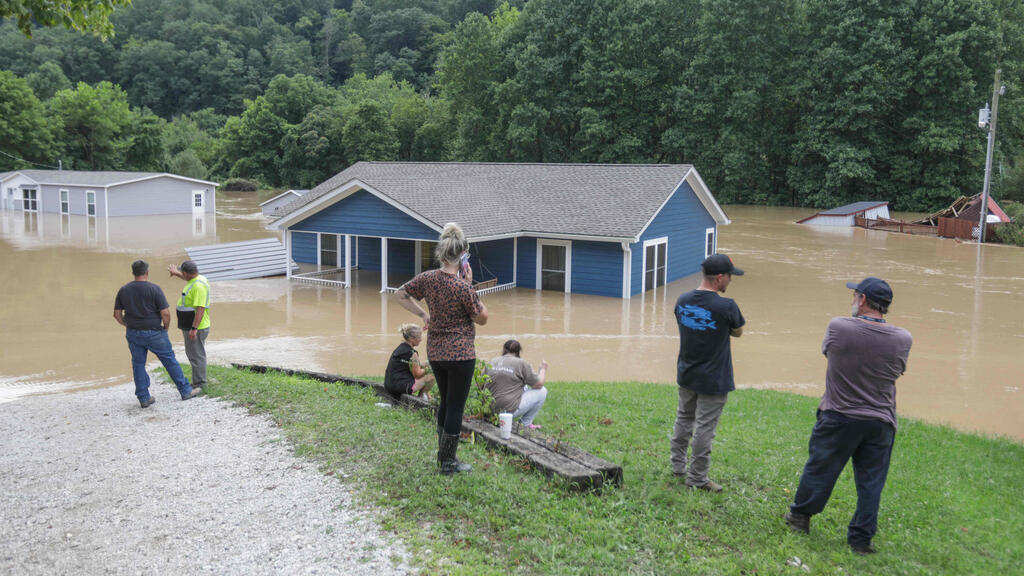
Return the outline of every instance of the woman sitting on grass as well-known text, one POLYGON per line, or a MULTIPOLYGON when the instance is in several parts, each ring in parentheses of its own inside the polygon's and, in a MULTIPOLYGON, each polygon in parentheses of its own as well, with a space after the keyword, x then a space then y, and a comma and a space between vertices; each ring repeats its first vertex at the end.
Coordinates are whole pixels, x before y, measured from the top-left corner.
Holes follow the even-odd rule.
POLYGON ((414 349, 422 342, 422 329, 418 324, 402 324, 399 331, 404 340, 392 353, 386 369, 384 385, 386 390, 396 397, 405 394, 420 396, 428 400, 432 399, 428 393, 434 383, 434 376, 428 373, 419 359, 418 352, 414 349))
POLYGON ((547 390, 544 386, 548 364, 542 359, 538 372, 534 373, 530 364, 526 361, 520 358, 521 344, 515 339, 506 341, 503 347, 502 355, 492 360, 487 372, 491 379, 487 386, 493 395, 495 412, 513 413, 513 419, 520 419, 522 425, 530 429, 541 428, 532 422, 543 405, 547 395, 547 390))

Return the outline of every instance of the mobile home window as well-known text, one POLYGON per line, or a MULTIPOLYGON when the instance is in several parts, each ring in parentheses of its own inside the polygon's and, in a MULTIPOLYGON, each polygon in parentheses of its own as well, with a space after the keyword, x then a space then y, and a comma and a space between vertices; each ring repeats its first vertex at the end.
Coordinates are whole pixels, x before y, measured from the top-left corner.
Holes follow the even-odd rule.
POLYGON ((706 240, 705 259, 715 253, 715 228, 706 228, 706 240))
POLYGON ((34 212, 38 211, 38 191, 35 189, 24 190, 24 211, 34 212))
POLYGON ((61 189, 60 192, 60 210, 62 214, 69 214, 69 191, 61 189))
POLYGON ((86 191, 87 209, 87 216, 96 216, 96 193, 93 191, 86 191))

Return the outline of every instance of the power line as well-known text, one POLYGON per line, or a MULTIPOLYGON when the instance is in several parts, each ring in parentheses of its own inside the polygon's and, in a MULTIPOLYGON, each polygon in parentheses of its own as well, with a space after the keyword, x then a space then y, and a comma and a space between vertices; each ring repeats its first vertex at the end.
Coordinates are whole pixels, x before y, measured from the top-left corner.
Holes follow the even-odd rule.
POLYGON ((34 165, 52 169, 61 169, 60 167, 33 162, 22 158, 17 157, 2 151, 0 151, 0 154, 12 159, 34 165))

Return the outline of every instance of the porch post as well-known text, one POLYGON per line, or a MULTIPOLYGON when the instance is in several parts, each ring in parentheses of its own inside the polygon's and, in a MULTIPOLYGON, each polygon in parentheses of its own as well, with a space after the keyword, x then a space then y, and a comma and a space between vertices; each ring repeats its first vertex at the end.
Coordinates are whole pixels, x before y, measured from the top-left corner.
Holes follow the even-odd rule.
POLYGON ((518 236, 513 238, 513 277, 512 281, 514 286, 518 286, 518 273, 517 269, 518 257, 518 236))
POLYGON ((347 234, 344 237, 344 248, 345 284, 346 288, 351 288, 351 236, 347 234))
POLYGON ((621 242, 623 253, 622 289, 622 299, 631 299, 631 252, 628 242, 621 242))
POLYGON ((286 229, 284 235, 284 246, 285 258, 286 278, 290 279, 292 275, 292 271, 290 265, 291 258, 290 257, 291 242, 292 238, 292 233, 290 229, 286 229))
POLYGON ((388 263, 388 241, 387 237, 381 237, 381 293, 386 293, 387 289, 388 263))

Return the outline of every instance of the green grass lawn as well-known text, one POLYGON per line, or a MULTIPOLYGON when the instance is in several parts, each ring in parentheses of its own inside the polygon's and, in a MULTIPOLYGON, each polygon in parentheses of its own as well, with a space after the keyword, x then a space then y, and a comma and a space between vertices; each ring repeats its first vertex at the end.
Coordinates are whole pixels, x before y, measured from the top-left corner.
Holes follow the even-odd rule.
POLYGON ((322 463, 322 470, 354 485, 364 501, 382 507, 381 524, 412 551, 412 562, 427 574, 806 574, 1015 574, 1024 567, 1024 446, 1007 440, 981 437, 907 419, 902 420, 883 497, 874 557, 856 557, 845 545, 845 529, 857 502, 850 467, 846 469, 825 512, 813 518, 811 536, 791 533, 782 521, 805 460, 817 399, 785 393, 744 389, 731 394, 718 428, 710 477, 726 486, 721 495, 689 490, 670 474, 667 452, 677 396, 675 386, 632 383, 555 383, 537 422, 549 433, 624 467, 624 486, 597 494, 576 494, 530 469, 523 460, 464 443, 458 456, 474 466, 474 472, 449 478, 435 474, 436 436, 429 414, 375 405, 380 400, 368 390, 274 374, 264 375, 211 366, 208 393, 270 415, 284 430, 300 455, 322 463), (786 565, 796 556, 808 569, 786 565))

